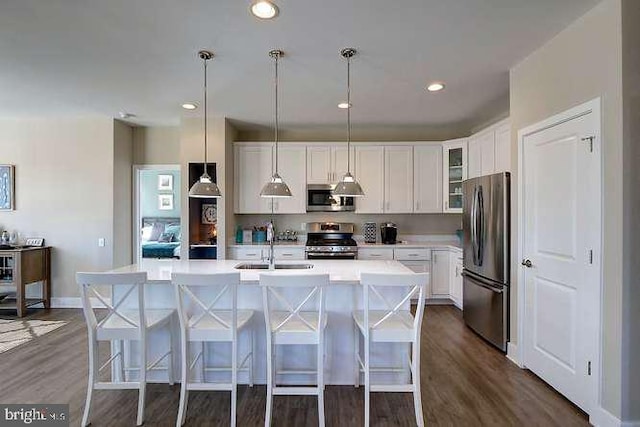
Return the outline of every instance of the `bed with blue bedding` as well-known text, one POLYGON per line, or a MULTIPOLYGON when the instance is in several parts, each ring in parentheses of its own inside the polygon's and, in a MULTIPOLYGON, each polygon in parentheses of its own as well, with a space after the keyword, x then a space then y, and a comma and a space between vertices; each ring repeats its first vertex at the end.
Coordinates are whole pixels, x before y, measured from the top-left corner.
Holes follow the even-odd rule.
POLYGON ((180 258, 181 232, 180 218, 164 218, 146 217, 142 219, 141 242, 141 246, 142 258, 180 258))

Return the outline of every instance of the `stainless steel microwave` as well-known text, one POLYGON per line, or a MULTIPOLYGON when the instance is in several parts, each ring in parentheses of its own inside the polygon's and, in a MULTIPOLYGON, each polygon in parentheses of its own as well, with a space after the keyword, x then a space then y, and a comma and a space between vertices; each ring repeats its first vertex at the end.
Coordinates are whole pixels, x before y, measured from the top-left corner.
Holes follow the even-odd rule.
POLYGON ((355 206, 354 197, 348 196, 346 197, 333 195, 333 190, 335 189, 335 185, 325 184, 307 184, 307 212, 328 212, 351 211, 355 211, 355 206))

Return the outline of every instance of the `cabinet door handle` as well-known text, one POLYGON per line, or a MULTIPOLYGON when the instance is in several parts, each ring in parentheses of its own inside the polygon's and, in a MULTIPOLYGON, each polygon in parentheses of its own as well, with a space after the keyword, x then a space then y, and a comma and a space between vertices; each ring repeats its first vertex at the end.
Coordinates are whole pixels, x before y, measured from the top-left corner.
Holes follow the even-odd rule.
POLYGON ((370 254, 371 257, 379 257, 382 255, 380 254, 370 254))
POLYGON ((407 255, 410 257, 416 257, 420 255, 418 254, 414 254, 412 253, 407 255))
POLYGON ((284 257, 291 257, 294 255, 290 253, 282 253, 284 254, 280 254, 284 257))

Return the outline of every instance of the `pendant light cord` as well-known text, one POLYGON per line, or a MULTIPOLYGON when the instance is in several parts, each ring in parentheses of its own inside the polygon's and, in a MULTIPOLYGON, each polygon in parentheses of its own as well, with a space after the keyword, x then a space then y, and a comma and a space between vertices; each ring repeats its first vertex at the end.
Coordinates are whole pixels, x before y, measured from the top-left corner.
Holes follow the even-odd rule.
POLYGON ((207 137, 208 133, 207 128, 207 65, 208 59, 203 57, 204 63, 204 145, 205 149, 204 158, 204 171, 205 175, 208 175, 207 152, 207 137))
POLYGON ((278 85, 279 81, 278 74, 278 64, 279 56, 277 53, 275 56, 275 133, 274 137, 275 141, 275 173, 278 174, 278 151, 279 133, 278 135, 279 127, 278 99, 278 85))
POLYGON ((350 96, 350 56, 348 56, 347 59, 347 115, 348 131, 347 136, 348 150, 347 154, 348 166, 347 172, 350 173, 350 152, 351 132, 351 128, 350 113, 351 109, 350 96))

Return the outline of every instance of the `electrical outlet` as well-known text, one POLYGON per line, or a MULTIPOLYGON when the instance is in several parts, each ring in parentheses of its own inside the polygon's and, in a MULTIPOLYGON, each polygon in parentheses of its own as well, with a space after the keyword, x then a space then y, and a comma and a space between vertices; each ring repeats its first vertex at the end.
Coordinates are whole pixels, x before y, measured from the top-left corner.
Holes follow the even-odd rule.
POLYGON ((306 229, 306 223, 304 222, 302 222, 300 228, 301 231, 305 231, 306 229))
POLYGON ((98 246, 101 247, 105 247, 105 238, 99 238, 98 241, 98 246))

